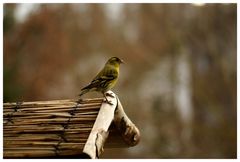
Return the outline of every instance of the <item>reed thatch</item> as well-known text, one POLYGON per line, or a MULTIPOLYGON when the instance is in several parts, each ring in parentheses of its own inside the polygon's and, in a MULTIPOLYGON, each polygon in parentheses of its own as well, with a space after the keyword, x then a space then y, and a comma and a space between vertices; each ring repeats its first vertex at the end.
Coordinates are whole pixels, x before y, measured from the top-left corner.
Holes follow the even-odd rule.
POLYGON ((35 102, 11 103, 4 103, 3 115, 4 117, 3 123, 4 137, 3 147, 4 145, 4 157, 18 158, 25 157, 41 157, 61 155, 75 155, 81 153, 82 150, 86 142, 102 103, 102 98, 98 99, 92 99, 84 100, 79 103, 74 100, 37 101, 35 102))
POLYGON ((103 98, 95 98, 93 99, 87 99, 79 101, 71 99, 67 100, 40 101, 28 102, 4 103, 3 116, 3 154, 4 158, 33 158, 68 157, 81 155, 83 153, 87 154, 89 158, 97 158, 102 153, 104 144, 110 131, 110 141, 105 142, 107 147, 123 147, 136 145, 138 143, 140 135, 138 130, 125 115, 120 113, 121 116, 115 117, 114 112, 118 114, 123 111, 122 107, 119 109, 117 105, 121 105, 120 101, 111 107, 109 104, 103 104, 103 98), (128 131, 131 126, 131 132, 128 131))

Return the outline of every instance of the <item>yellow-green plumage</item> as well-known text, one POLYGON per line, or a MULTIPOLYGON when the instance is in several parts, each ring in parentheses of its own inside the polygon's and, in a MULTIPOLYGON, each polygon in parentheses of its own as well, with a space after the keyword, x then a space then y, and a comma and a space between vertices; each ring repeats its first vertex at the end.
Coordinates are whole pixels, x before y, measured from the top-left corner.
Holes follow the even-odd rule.
POLYGON ((85 87, 81 89, 81 93, 78 95, 81 96, 86 93, 92 91, 96 91, 101 92, 104 96, 106 99, 105 92, 106 92, 114 87, 117 81, 119 74, 119 67, 121 63, 123 63, 124 62, 120 59, 116 57, 111 57, 107 62, 104 67, 92 81, 90 84, 85 87))

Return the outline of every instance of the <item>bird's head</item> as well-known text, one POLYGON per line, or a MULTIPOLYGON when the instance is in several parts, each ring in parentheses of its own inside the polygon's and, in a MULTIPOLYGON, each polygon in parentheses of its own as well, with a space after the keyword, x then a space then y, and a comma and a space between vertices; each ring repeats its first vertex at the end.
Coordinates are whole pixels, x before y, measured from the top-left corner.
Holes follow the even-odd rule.
POLYGON ((124 63, 123 60, 122 60, 117 57, 111 57, 107 62, 107 64, 116 65, 118 66, 122 63, 124 63))

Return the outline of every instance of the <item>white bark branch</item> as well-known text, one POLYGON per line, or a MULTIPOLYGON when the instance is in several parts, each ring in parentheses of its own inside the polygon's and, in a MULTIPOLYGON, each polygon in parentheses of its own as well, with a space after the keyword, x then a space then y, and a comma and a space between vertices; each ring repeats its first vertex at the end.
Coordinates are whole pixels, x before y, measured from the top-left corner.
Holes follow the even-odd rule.
POLYGON ((106 140, 108 136, 108 130, 114 118, 114 112, 116 108, 117 104, 117 101, 116 96, 112 91, 108 91, 108 93, 109 93, 115 97, 107 96, 108 102, 109 100, 112 104, 112 105, 108 103, 103 103, 100 109, 97 117, 91 132, 85 145, 83 151, 83 153, 87 154, 90 158, 94 159, 99 157, 99 156, 103 151, 103 147, 106 140))
POLYGON ((119 131, 124 140, 128 145, 129 146, 134 146, 139 143, 140 139, 140 133, 138 129, 132 122, 128 117, 124 111, 121 103, 119 99, 117 97, 118 102, 117 109, 116 107, 114 118, 114 123, 117 128, 119 131))

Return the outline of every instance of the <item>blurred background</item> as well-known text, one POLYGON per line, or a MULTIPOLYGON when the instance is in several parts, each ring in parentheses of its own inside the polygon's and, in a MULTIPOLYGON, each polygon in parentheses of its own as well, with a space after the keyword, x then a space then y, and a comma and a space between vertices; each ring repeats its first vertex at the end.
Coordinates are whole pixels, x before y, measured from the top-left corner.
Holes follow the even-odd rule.
MULTIPOLYGON (((119 97, 128 115, 141 131, 141 141, 137 146, 127 149, 105 149, 102 158, 237 158, 237 112, 236 107, 237 81, 237 4, 4 4, 4 33, 3 76, 4 80, 3 91, 3 102, 48 100, 76 98, 82 87, 89 83, 101 68, 109 57, 118 56, 127 63, 121 66, 119 82, 113 90, 119 97)), ((98 97, 97 92, 84 97, 98 97)))

